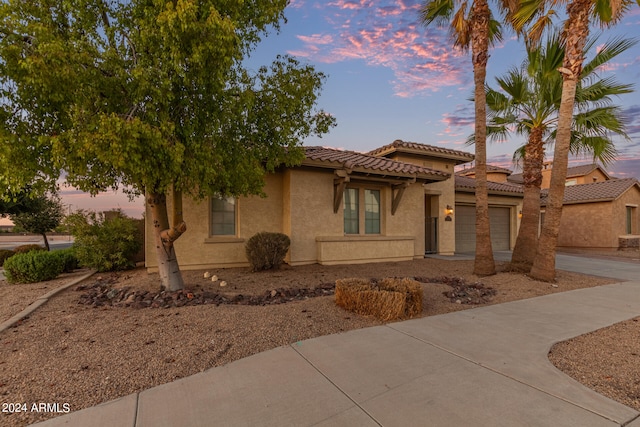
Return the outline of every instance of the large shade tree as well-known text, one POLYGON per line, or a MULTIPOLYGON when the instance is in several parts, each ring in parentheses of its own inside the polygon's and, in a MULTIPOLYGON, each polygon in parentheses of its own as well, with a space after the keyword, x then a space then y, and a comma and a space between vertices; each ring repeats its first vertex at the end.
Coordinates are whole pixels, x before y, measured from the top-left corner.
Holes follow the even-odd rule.
POLYGON ((522 2, 519 11, 515 14, 513 22, 516 28, 524 28, 528 23, 535 22, 531 27, 533 31, 529 33, 529 40, 535 43, 546 24, 550 22, 551 15, 549 8, 559 3, 566 3, 566 17, 562 34, 565 45, 563 64, 558 70, 561 74, 563 79, 562 93, 558 116, 557 130, 555 139, 553 164, 548 199, 543 226, 536 252, 536 256, 530 273, 532 277, 540 280, 551 281, 555 279, 555 256, 564 196, 565 185, 572 134, 573 116, 577 88, 584 61, 585 48, 592 24, 598 24, 604 27, 612 25, 619 21, 634 3, 640 4, 640 0, 561 0, 528 0, 522 2))
POLYGON ((0 188, 6 190, 27 184, 52 187, 64 171, 68 183, 93 194, 109 188, 123 188, 135 194, 145 193, 155 231, 159 268, 163 286, 172 290, 183 288, 173 243, 187 230, 182 215, 182 196, 197 197, 261 194, 265 174, 282 164, 291 165, 303 160, 302 141, 308 134, 323 135, 334 123, 334 118, 315 107, 325 76, 287 56, 276 58, 272 64, 250 71, 245 65, 247 56, 266 33, 279 29, 288 0, 250 0, 242 2, 219 0, 11 0, 0 4, 0 124, 0 188))
MULTIPOLYGON (((551 34, 542 46, 528 46, 527 58, 521 67, 512 69, 503 76, 496 78, 497 88, 487 87, 487 102, 489 114, 488 136, 493 139, 503 140, 512 130, 528 139, 526 144, 515 153, 514 160, 522 161, 524 194, 521 223, 512 257, 512 265, 529 272, 534 260, 538 241, 542 171, 546 145, 554 140, 562 91, 562 78, 556 69, 561 67, 564 55, 563 44, 559 34, 551 34)), ((620 107, 613 105, 612 97, 632 92, 632 85, 618 83, 614 77, 600 77, 598 73, 602 66, 634 45, 634 41, 627 39, 615 39, 601 46, 590 61, 583 67, 576 93, 576 108, 570 150, 573 155, 588 155, 606 165, 615 159, 616 152, 612 137, 617 135, 627 139, 620 107)), ((592 51, 598 39, 594 38, 587 43, 585 51, 592 51)))
MULTIPOLYGON (((448 26, 455 46, 464 50, 471 50, 474 81, 475 137, 475 160, 476 186, 475 190, 476 208, 476 246, 474 266, 474 273, 481 276, 495 274, 495 263, 491 244, 488 199, 486 161, 486 104, 485 93, 486 69, 489 56, 489 48, 492 43, 501 39, 501 26, 493 17, 487 0, 460 1, 446 0, 426 0, 420 9, 422 23, 427 26, 434 23, 440 26, 448 26)), ((503 11, 507 11, 507 17, 516 7, 516 2, 502 1, 497 3, 503 11)))

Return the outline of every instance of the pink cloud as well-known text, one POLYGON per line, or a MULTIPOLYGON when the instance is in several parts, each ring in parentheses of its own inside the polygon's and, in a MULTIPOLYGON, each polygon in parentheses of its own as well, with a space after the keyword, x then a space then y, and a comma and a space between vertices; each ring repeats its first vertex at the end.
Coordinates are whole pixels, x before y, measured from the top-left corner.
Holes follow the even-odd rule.
POLYGON ((468 74, 461 70, 468 69, 468 57, 453 48, 447 32, 436 28, 425 29, 419 22, 419 10, 421 2, 416 0, 384 0, 374 2, 370 0, 337 0, 324 5, 324 9, 329 11, 327 21, 334 30, 330 33, 297 36, 303 43, 303 47, 288 53, 321 62, 332 63, 357 59, 362 60, 371 65, 390 68, 394 73, 394 78, 391 83, 397 96, 408 97, 436 91, 445 86, 465 86, 468 82, 468 74))

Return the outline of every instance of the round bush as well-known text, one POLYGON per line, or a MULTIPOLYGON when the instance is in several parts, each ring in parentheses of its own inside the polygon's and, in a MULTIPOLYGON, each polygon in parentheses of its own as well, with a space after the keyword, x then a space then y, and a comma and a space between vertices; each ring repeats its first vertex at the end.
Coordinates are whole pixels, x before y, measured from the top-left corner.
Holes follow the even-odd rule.
POLYGON ((13 250, 9 250, 4 249, 0 250, 0 266, 3 266, 5 261, 12 256, 16 254, 15 253, 13 250))
POLYGON ((37 244, 25 244, 27 245, 23 245, 16 247, 13 249, 15 253, 25 253, 33 251, 44 251, 47 249, 46 248, 37 244))
POLYGON ((279 267, 283 262, 290 245, 290 240, 288 236, 282 233, 262 232, 251 237, 247 242, 245 246, 245 250, 247 258, 252 267, 253 271, 265 270, 279 267))
POLYGON ((17 254, 9 258, 5 261, 4 268, 6 278, 9 283, 32 283, 55 279, 63 270, 63 264, 60 257, 50 252, 44 251, 32 251, 27 253, 17 254))
POLYGON ((68 273, 72 272, 79 267, 79 263, 73 249, 69 248, 70 249, 59 250, 51 252, 53 256, 58 258, 59 262, 62 264, 64 273, 68 273))

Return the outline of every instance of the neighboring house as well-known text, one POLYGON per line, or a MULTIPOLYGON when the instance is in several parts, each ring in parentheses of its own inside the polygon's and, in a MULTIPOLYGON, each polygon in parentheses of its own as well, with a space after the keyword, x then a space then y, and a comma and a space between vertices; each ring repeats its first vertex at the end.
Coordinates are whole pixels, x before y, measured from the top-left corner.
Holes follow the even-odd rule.
MULTIPOLYGON (((585 165, 580 165, 567 168, 567 174, 565 184, 567 186, 584 184, 611 180, 612 178, 599 164, 587 164, 585 165)), ((552 168, 552 162, 545 162, 542 172, 542 180, 541 187, 542 189, 549 188, 552 168)), ((522 174, 513 174, 508 177, 508 181, 515 183, 522 184, 523 182, 522 174)))
MULTIPOLYGON (((633 240, 637 242, 640 235, 640 220, 638 214, 638 208, 640 204, 640 184, 636 178, 611 179, 589 183, 566 186, 558 242, 558 247, 565 247, 604 248, 608 249, 619 248, 622 240, 633 240)), ((546 205, 546 197, 549 190, 543 190, 541 202, 542 210, 546 205)))
MULTIPOLYGON (((399 140, 366 154, 321 147, 305 147, 306 158, 299 166, 281 169, 266 176, 265 199, 257 196, 222 199, 212 198, 200 202, 185 200, 183 210, 188 232, 175 243, 179 264, 186 269, 244 266, 248 265, 244 249, 245 241, 260 231, 283 232, 291 238, 291 245, 286 261, 292 265, 319 263, 324 265, 409 260, 423 257, 425 253, 452 254, 458 250, 456 245, 468 244, 469 237, 459 238, 460 226, 467 233, 469 225, 475 227, 475 218, 469 218, 468 213, 474 204, 472 178, 460 184, 454 177, 454 167, 474 160, 471 153, 399 140)), ((513 187, 490 186, 490 205, 502 214, 496 223, 496 229, 503 228, 502 247, 512 248, 515 241, 519 211, 522 197, 513 187)), ((152 270, 157 267, 151 225, 147 224, 147 267, 152 270)))

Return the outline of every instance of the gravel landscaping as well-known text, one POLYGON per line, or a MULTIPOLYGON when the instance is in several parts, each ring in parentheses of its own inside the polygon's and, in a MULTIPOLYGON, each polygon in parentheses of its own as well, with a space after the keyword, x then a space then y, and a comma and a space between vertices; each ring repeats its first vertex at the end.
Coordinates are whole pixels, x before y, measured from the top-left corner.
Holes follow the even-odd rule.
MULTIPOLYGON (((206 370, 265 350, 310 338, 381 324, 375 318, 360 316, 337 307, 333 301, 333 285, 337 279, 352 277, 379 279, 386 277, 410 277, 419 280, 423 289, 423 317, 476 307, 480 304, 493 304, 609 283, 613 280, 562 272, 554 284, 535 281, 523 275, 504 271, 505 264, 498 264, 499 274, 481 279, 471 274, 474 262, 425 259, 408 262, 337 266, 283 266, 281 270, 253 273, 244 268, 183 272, 187 289, 179 293, 160 293, 158 276, 141 268, 119 273, 98 274, 60 293, 22 322, 0 334, 0 393, 4 403, 57 403, 61 411, 75 411, 206 370), (476 300, 464 298, 479 289, 493 289, 476 300), (455 289, 454 285, 472 285, 455 289)), ((593 363, 588 369, 612 383, 607 377, 620 366, 614 357, 629 358, 630 351, 640 355, 640 348, 616 351, 618 355, 606 353, 612 342, 633 336, 637 343, 640 322, 629 321, 630 327, 585 343, 563 345, 580 346, 577 351, 593 363)), ((80 271, 53 281, 27 285, 12 285, 0 280, 0 323, 18 312, 38 297, 84 273, 80 271)), ((61 414, 26 411, 0 415, 0 426, 22 426, 61 414)), ((640 364, 625 366, 623 375, 638 378, 640 364)), ((551 355, 563 362, 573 357, 555 349, 551 355)), ((628 404, 624 399, 604 392, 591 383, 584 383, 602 393, 628 404)), ((634 391, 637 406, 637 380, 634 391)))

